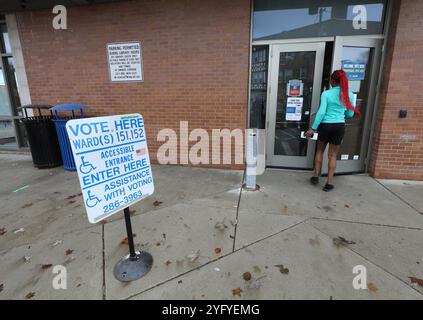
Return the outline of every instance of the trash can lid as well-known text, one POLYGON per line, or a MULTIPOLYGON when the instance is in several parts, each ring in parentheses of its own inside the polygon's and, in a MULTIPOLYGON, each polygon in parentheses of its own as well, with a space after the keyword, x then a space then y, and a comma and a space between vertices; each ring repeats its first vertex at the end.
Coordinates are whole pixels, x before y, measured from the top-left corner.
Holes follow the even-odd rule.
POLYGON ((82 110, 86 108, 86 106, 85 105, 75 104, 64 104, 62 105, 58 105, 50 108, 49 110, 52 111, 67 111, 82 110))

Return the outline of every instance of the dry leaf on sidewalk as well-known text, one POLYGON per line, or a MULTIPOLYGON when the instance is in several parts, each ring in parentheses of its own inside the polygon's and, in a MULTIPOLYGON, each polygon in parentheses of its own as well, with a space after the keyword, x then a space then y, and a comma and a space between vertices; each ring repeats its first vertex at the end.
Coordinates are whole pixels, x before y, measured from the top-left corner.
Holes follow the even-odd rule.
POLYGON ((345 246, 353 244, 357 244, 353 241, 350 241, 342 237, 338 236, 337 238, 333 238, 333 244, 338 247, 341 246, 345 246))
POLYGON ((246 281, 250 281, 252 277, 252 276, 250 272, 247 272, 243 273, 243 279, 246 281))
POLYGON ((172 263, 172 262, 168 260, 168 261, 165 262, 165 265, 168 266, 172 263))
POLYGON ((32 206, 34 204, 32 203, 28 203, 24 205, 20 208, 28 208, 32 206))
POLYGON ((0 235, 3 235, 7 232, 5 228, 0 228, 0 235))
POLYGON ((160 206, 160 205, 164 202, 160 201, 157 200, 153 202, 153 205, 156 207, 160 206))
POLYGON ((279 268, 279 271, 283 274, 287 274, 289 273, 289 269, 284 267, 284 265, 275 265, 275 267, 279 268))
POLYGON ((378 292, 378 288, 372 283, 371 282, 367 284, 367 287, 370 292, 374 293, 378 292))
POLYGON ((26 299, 30 299, 34 297, 35 296, 35 292, 31 292, 26 295, 26 299))
POLYGON ((416 284, 422 287, 423 287, 423 279, 421 279, 414 277, 407 277, 410 279, 411 283, 412 284, 416 284))
POLYGON ((52 267, 52 264, 43 264, 41 267, 42 270, 44 270, 48 269, 52 267))
MULTIPOLYGON (((128 239, 126 236, 121 242, 122 245, 128 245, 128 239)), ((134 239, 136 236, 136 234, 133 234, 134 239)))
POLYGON ((239 288, 233 289, 232 288, 232 292, 233 296, 237 296, 241 297, 241 295, 242 289, 238 287, 239 288))
POLYGON ((65 253, 66 257, 67 256, 73 253, 75 251, 71 249, 67 249, 65 253))
POLYGON ((216 254, 220 254, 221 252, 221 248, 215 248, 214 251, 216 254))

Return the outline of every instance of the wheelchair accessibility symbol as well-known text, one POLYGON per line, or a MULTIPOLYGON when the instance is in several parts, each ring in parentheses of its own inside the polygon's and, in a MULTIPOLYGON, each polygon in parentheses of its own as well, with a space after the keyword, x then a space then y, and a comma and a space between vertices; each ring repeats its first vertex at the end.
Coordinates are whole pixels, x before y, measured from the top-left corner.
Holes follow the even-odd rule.
POLYGON ((88 174, 92 171, 96 169, 89 161, 87 161, 83 160, 86 158, 83 156, 81 156, 81 162, 82 162, 79 168, 80 172, 84 174, 88 174))
POLYGON ((87 194, 88 198, 85 203, 87 207, 92 208, 96 206, 97 204, 101 202, 101 200, 96 196, 91 194, 91 191, 88 191, 87 194))

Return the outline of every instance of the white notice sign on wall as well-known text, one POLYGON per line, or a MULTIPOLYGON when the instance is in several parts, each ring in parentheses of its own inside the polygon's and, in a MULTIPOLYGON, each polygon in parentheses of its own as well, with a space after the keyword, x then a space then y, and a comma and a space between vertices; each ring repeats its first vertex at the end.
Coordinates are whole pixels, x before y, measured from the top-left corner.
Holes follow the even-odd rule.
POLYGON ((120 82, 143 81, 142 51, 140 42, 128 42, 126 43, 113 43, 107 44, 107 51, 109 68, 110 78, 111 82, 120 82))

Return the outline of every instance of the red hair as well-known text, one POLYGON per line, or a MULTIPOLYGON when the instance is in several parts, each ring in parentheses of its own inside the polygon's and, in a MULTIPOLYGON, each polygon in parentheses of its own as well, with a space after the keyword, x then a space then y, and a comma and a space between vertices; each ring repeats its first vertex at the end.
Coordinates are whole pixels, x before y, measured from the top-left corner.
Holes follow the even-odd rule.
POLYGON ((349 84, 348 79, 345 72, 342 70, 338 70, 334 71, 331 77, 332 81, 340 86, 340 101, 347 109, 352 110, 361 118, 362 117, 360 111, 352 105, 352 104, 349 97, 349 84))

